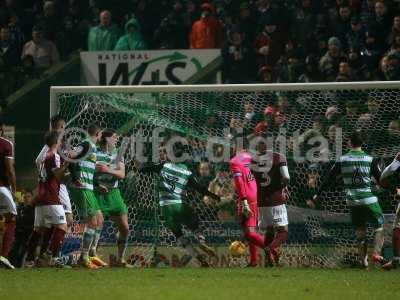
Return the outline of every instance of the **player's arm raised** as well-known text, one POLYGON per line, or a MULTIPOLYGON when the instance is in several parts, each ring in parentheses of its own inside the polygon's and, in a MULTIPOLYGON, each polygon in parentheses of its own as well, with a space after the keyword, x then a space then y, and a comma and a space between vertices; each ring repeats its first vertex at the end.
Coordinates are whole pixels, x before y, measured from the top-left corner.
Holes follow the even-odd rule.
POLYGON ((395 158, 383 171, 380 177, 380 181, 379 179, 380 184, 384 187, 388 187, 389 186, 388 179, 391 176, 397 171, 400 169, 400 152, 395 158))
POLYGON ((323 190, 330 186, 332 182, 332 178, 335 178, 340 175, 341 167, 340 169, 340 164, 339 162, 335 162, 334 164, 328 172, 329 173, 325 174, 324 179, 317 192, 313 197, 313 199, 308 199, 306 203, 311 208, 315 208, 315 205, 318 200, 319 197, 323 190))

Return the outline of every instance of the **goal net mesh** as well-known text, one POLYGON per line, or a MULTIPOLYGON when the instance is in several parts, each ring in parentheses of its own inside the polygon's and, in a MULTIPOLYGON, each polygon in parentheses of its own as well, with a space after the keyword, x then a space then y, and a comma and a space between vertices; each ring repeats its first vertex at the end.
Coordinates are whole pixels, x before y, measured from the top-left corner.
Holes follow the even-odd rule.
MULTIPOLYGON (((102 93, 65 91, 56 94, 57 112, 67 120, 73 120, 68 126, 67 135, 74 136, 74 128, 85 128, 92 123, 97 123, 103 128, 112 128, 120 134, 127 174, 120 186, 127 205, 130 228, 130 262, 138 266, 147 266, 165 261, 161 248, 178 251, 175 238, 165 226, 158 206, 157 176, 139 172, 134 162, 135 154, 132 137, 139 135, 149 139, 144 144, 144 156, 149 158, 153 156, 151 138, 156 128, 162 129, 165 137, 176 133, 187 139, 191 156, 190 166, 201 182, 222 198, 219 203, 195 193, 189 193, 185 199, 196 211, 207 240, 219 250, 220 261, 214 261, 214 265, 223 265, 223 261, 233 264, 244 265, 245 259, 230 259, 225 252, 229 242, 241 238, 240 229, 235 220, 235 194, 227 161, 207 162, 207 156, 211 152, 218 157, 235 131, 244 128, 244 132, 260 134, 274 139, 273 147, 287 156, 291 181, 289 187, 290 196, 288 201, 289 237, 283 249, 281 263, 293 266, 314 266, 331 267, 353 264, 357 256, 354 231, 351 226, 341 181, 333 178, 331 187, 323 192, 320 202, 315 209, 307 208, 306 202, 315 193, 325 173, 339 154, 347 152, 347 137, 352 129, 362 129, 366 131, 365 150, 374 156, 379 156, 387 163, 396 155, 400 139, 399 108, 399 92, 395 89, 366 89, 337 88, 333 84, 331 89, 314 89, 287 91, 283 88, 271 89, 265 92, 253 91, 220 92, 217 87, 204 92, 160 92, 155 89, 151 92, 131 91, 116 93, 100 92, 102 93), (206 143, 211 140, 217 142, 209 150, 206 143), (325 142, 318 142, 319 137, 325 137, 325 142)), ((375 189, 385 213, 394 212, 395 195, 380 189, 375 189)), ((101 239, 101 243, 112 243, 116 240, 117 228, 107 222, 101 239)), ((79 236, 79 220, 76 213, 72 236, 79 236)), ((78 244, 70 242, 69 246, 76 248, 78 244)), ((391 222, 388 216, 386 225, 391 222)))

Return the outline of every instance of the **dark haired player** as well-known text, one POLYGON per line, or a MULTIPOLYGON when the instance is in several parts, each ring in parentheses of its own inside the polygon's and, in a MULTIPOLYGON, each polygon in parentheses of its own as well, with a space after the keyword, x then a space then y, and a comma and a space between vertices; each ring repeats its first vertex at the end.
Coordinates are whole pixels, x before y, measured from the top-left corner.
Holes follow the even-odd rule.
POLYGON ((371 188, 374 183, 379 183, 381 172, 378 160, 367 154, 362 149, 363 137, 360 131, 355 131, 351 133, 349 143, 350 151, 340 157, 340 160, 334 164, 329 173, 325 175, 324 180, 315 196, 307 202, 309 207, 315 208, 315 202, 326 187, 333 181, 332 179, 341 175, 346 192, 346 198, 350 211, 351 221, 356 231, 356 235, 359 248, 359 254, 361 265, 366 268, 368 265, 368 256, 367 223, 371 224, 374 229, 374 248, 372 256, 373 263, 381 263, 385 262, 381 254, 384 238, 383 226, 384 222, 384 217, 377 197, 372 193, 371 188))

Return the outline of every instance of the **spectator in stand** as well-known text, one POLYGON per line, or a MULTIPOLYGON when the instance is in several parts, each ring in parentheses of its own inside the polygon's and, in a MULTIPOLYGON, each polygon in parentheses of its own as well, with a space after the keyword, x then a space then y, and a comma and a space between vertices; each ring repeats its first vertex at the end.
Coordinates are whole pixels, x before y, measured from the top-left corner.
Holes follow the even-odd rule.
POLYGON ((339 69, 338 74, 335 81, 338 82, 345 82, 356 81, 356 79, 350 66, 348 62, 346 61, 341 61, 339 65, 339 69))
POLYGON ((81 7, 77 1, 71 2, 69 7, 68 12, 64 21, 65 43, 66 54, 69 54, 73 51, 79 49, 87 49, 87 43, 89 27, 90 25, 81 7))
POLYGON ((335 34, 343 44, 346 42, 346 36, 351 30, 350 20, 351 18, 351 9, 349 5, 348 4, 344 4, 339 7, 339 15, 336 21, 334 22, 333 27, 335 34))
POLYGON ((129 21, 126 22, 125 26, 125 30, 126 34, 124 36, 120 37, 116 45, 114 50, 118 51, 141 50, 147 49, 146 43, 145 42, 142 37, 141 33, 141 29, 139 24, 136 19, 137 18, 132 17, 129 21))
POLYGON ((311 54, 306 57, 305 61, 305 65, 303 69, 303 73, 299 76, 297 82, 309 83, 307 82, 319 82, 321 81, 321 77, 319 69, 319 64, 318 60, 316 56, 311 54))
POLYGON ((276 17, 272 14, 267 18, 265 19, 263 29, 261 33, 257 36, 254 44, 257 55, 257 63, 259 67, 267 65, 274 68, 283 51, 285 46, 282 42, 278 28, 278 21, 276 17))
POLYGON ((209 162, 204 161, 199 163, 197 171, 198 172, 198 176, 197 179, 200 185, 203 186, 208 187, 213 178, 213 175, 211 171, 211 166, 209 162))
POLYGON ((297 41, 299 45, 304 47, 309 37, 312 32, 316 22, 316 15, 312 5, 312 0, 300 0, 291 13, 291 37, 297 41))
POLYGON ((385 70, 384 75, 385 76, 385 80, 391 81, 398 80, 400 79, 400 53, 396 52, 392 52, 387 55, 386 65, 384 69, 385 70))
POLYGON ((276 80, 276 76, 275 75, 272 67, 267 65, 265 65, 260 67, 257 73, 257 76, 258 82, 263 83, 274 83, 276 80))
POLYGON ((45 1, 43 5, 43 13, 37 16, 36 24, 39 24, 43 28, 44 34, 44 38, 53 42, 57 44, 58 36, 62 31, 63 28, 62 23, 62 18, 60 18, 60 11, 57 15, 54 1, 45 1))
POLYGON ((190 29, 195 22, 195 21, 199 19, 200 16, 199 11, 197 8, 197 2, 193 0, 189 0, 187 1, 186 2, 186 9, 184 13, 184 22, 186 27, 190 29))
POLYGON ((35 26, 32 31, 32 40, 26 43, 24 46, 21 57, 22 61, 28 54, 32 56, 34 60, 34 64, 37 69, 41 71, 45 70, 58 63, 59 61, 59 53, 54 43, 48 40, 43 37, 43 31, 41 27, 35 26))
POLYGON ((351 69, 353 70, 353 73, 356 79, 361 81, 366 80, 371 80, 372 78, 371 72, 368 69, 361 56, 360 49, 357 47, 353 46, 348 50, 347 60, 351 69))
POLYGON ((279 71, 278 79, 277 81, 282 83, 289 82, 296 82, 303 72, 303 65, 304 67, 303 57, 301 49, 296 47, 288 50, 286 54, 286 57, 282 56, 280 61, 279 71))
POLYGON ((387 7, 384 1, 377 1, 375 5, 375 18, 369 25, 374 27, 375 31, 379 32, 378 39, 378 43, 382 45, 384 48, 384 46, 387 41, 392 23, 392 21, 390 17, 388 12, 387 7))
POLYGON ((378 0, 364 0, 361 7, 361 11, 360 14, 363 25, 366 26, 372 22, 375 18, 375 5, 377 1, 378 0))
POLYGON ((16 83, 15 73, 17 66, 19 63, 19 56, 18 49, 12 42, 10 38, 10 32, 8 27, 2 27, 0 30, 0 82, 1 80, 0 89, 0 96, 2 101, 4 99, 14 91, 16 83))
POLYGON ((320 59, 319 67, 322 77, 324 81, 335 81, 338 70, 340 61, 343 60, 344 55, 341 50, 341 43, 339 39, 335 37, 331 37, 328 42, 328 50, 324 56, 320 59))
POLYGON ((273 6, 270 0, 260 0, 257 2, 257 6, 255 12, 255 19, 257 20, 258 24, 258 30, 263 28, 265 24, 265 20, 271 17, 276 15, 276 10, 273 6))
POLYGON ((111 23, 111 13, 107 10, 100 12, 100 25, 96 26, 90 28, 88 39, 88 51, 107 51, 114 50, 120 35, 120 31, 116 25, 111 23))
POLYGON ((393 21, 393 25, 391 29, 391 33, 389 34, 388 43, 391 44, 392 44, 393 41, 395 36, 398 35, 400 35, 400 15, 398 15, 394 17, 393 21))
POLYGON ((188 48, 188 41, 187 37, 191 26, 191 23, 189 27, 185 22, 185 13, 183 10, 183 4, 179 1, 175 1, 173 9, 161 22, 154 34, 154 41, 156 46, 161 49, 184 49, 188 48))
POLYGON ((246 43, 252 44, 254 40, 256 35, 257 26, 257 22, 253 15, 249 5, 246 1, 240 5, 240 7, 239 14, 237 24, 240 29, 244 32, 244 36, 246 43))
POLYGON ((21 53, 23 46, 25 38, 20 24, 19 18, 14 12, 10 15, 8 27, 10 31, 10 35, 11 43, 16 47, 15 51, 19 54, 21 53))
POLYGON ((358 47, 356 48, 360 49, 364 47, 365 32, 365 29, 362 24, 360 18, 357 16, 353 16, 351 19, 351 29, 346 35, 347 48, 354 47, 358 47))
POLYGON ((193 24, 192 29, 190 35, 190 49, 204 49, 221 48, 223 43, 223 35, 221 26, 219 22, 213 15, 213 8, 211 4, 207 3, 203 3, 201 7, 202 12, 200 19, 193 24))
POLYGON ((244 37, 244 33, 239 30, 241 29, 237 28, 230 33, 230 38, 223 49, 222 54, 224 61, 223 67, 225 76, 225 83, 248 83, 254 81, 255 77, 254 71, 255 69, 255 64, 253 58, 254 54, 251 48, 245 42, 244 37))

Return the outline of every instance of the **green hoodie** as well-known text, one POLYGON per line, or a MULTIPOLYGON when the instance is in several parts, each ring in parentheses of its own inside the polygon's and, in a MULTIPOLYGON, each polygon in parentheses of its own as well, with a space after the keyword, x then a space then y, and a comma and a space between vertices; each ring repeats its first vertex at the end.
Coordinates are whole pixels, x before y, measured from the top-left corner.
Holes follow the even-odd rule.
POLYGON ((131 18, 125 25, 125 30, 126 34, 119 39, 116 46, 114 50, 124 51, 129 50, 143 50, 147 48, 147 46, 141 35, 141 30, 140 25, 136 19, 137 18, 131 18), (130 33, 129 34, 128 27, 133 25, 135 28, 134 32, 130 33))
POLYGON ((116 25, 112 24, 108 27, 99 26, 91 27, 88 36, 88 51, 108 51, 113 50, 117 42, 120 35, 120 31, 116 25))

